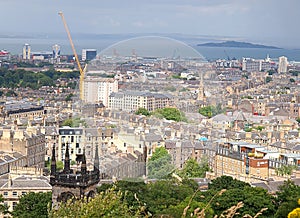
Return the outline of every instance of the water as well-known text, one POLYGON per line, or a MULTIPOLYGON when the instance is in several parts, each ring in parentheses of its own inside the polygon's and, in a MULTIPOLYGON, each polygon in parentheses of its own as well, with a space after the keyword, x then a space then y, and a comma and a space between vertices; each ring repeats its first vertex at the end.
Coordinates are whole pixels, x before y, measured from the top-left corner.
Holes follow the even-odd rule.
MULTIPOLYGON (((99 54, 105 53, 107 55, 112 55, 117 52, 121 55, 131 55, 133 51, 138 55, 143 56, 165 56, 172 57, 176 56, 185 57, 189 55, 196 56, 198 51, 207 60, 213 60, 221 58, 227 59, 228 57, 231 58, 241 59, 243 57, 249 57, 259 59, 265 58, 268 54, 274 60, 281 56, 286 56, 289 61, 300 61, 300 49, 269 49, 247 48, 224 48, 195 46, 204 41, 186 38, 181 37, 179 41, 162 37, 145 37, 153 42, 145 41, 145 38, 139 38, 135 41, 130 39, 130 36, 122 35, 118 37, 101 37, 84 39, 84 38, 73 39, 77 52, 80 56, 82 48, 96 48, 99 54), (182 44, 183 41, 186 45, 182 44)), ((22 54, 22 49, 24 44, 27 43, 31 45, 31 52, 47 51, 51 51, 54 44, 57 44, 61 46, 61 54, 73 54, 67 37, 56 38, 0 38, 0 49, 8 50, 12 54, 22 54)))

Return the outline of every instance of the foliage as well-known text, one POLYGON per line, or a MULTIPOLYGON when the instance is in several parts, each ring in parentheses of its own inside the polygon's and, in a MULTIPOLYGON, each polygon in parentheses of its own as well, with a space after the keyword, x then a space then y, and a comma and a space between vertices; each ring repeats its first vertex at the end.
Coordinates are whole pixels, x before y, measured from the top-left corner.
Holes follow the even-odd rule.
POLYGON ((40 192, 38 193, 30 192, 20 197, 19 202, 15 207, 12 213, 13 217, 19 218, 36 217, 43 218, 47 218, 48 216, 48 209, 49 205, 51 205, 52 196, 51 192, 40 192))
POLYGON ((221 196, 217 196, 212 203, 212 207, 215 213, 219 215, 228 208, 233 206, 239 203, 239 202, 243 202, 243 207, 239 209, 239 213, 240 213, 242 217, 247 214, 254 217, 256 213, 263 208, 268 208, 268 210, 264 212, 262 217, 266 217, 267 218, 271 216, 275 213, 275 207, 273 203, 273 197, 267 193, 267 191, 261 188, 244 186, 246 187, 242 188, 243 189, 237 188, 230 189, 225 192, 221 196))
POLYGON ((192 195, 194 191, 187 183, 179 183, 173 179, 169 179, 167 180, 159 180, 155 182, 147 184, 147 191, 144 195, 146 204, 147 206, 147 210, 156 217, 159 217, 159 215, 165 214, 170 207, 178 205, 188 197, 192 195))
POLYGON ((138 110, 134 113, 137 115, 141 114, 142 115, 146 116, 150 116, 150 113, 147 109, 143 108, 138 108, 138 110))
POLYGON ((8 212, 8 206, 6 205, 4 205, 4 200, 3 195, 0 195, 0 215, 3 214, 7 214, 8 212))
POLYGON ((239 189, 243 189, 244 187, 248 187, 251 186, 247 183, 240 181, 236 179, 234 179, 230 176, 221 176, 211 181, 208 186, 211 190, 234 189, 234 188, 239 189))
POLYGON ((225 109, 222 109, 222 108, 221 104, 216 105, 218 106, 213 106, 213 105, 202 107, 199 109, 199 113, 202 115, 207 117, 210 118, 218 114, 224 113, 225 109))
POLYGON ((123 193, 119 191, 117 192, 112 189, 108 189, 106 192, 102 192, 98 194, 87 202, 86 199, 80 200, 71 200, 66 203, 62 203, 57 210, 55 209, 52 210, 49 215, 50 218, 72 217, 81 218, 96 218, 125 217, 123 218, 139 217, 140 214, 143 213, 144 206, 139 207, 137 210, 130 208, 124 199, 123 193))
POLYGON ((164 109, 159 109, 155 110, 154 115, 157 115, 157 113, 159 118, 160 116, 168 120, 173 120, 178 122, 179 121, 185 121, 187 120, 183 112, 176 108, 162 108, 164 109))
POLYGON ((148 178, 153 179, 153 178, 160 179, 164 178, 170 174, 174 169, 174 165, 171 162, 172 159, 170 154, 168 154, 168 151, 163 147, 160 147, 156 148, 152 155, 153 156, 149 159, 147 164, 148 178))
POLYGON ((87 125, 85 121, 80 119, 79 117, 75 118, 71 118, 64 120, 64 122, 60 125, 62 126, 77 127, 79 127, 81 125, 87 127, 87 125))
POLYGON ((71 101, 73 96, 75 95, 72 93, 70 93, 70 95, 69 93, 65 99, 65 101, 71 101))
POLYGON ((195 159, 191 158, 185 162, 185 163, 182 169, 180 171, 179 169, 177 173, 180 177, 187 178, 195 178, 199 177, 201 178, 205 177, 207 171, 209 171, 209 167, 208 164, 207 159, 202 159, 201 163, 199 164, 195 159))
POLYGON ((283 165, 280 167, 275 169, 275 173, 280 176, 287 176, 285 175, 291 176, 294 170, 295 170, 298 168, 294 165, 283 165))
POLYGON ((272 81, 272 77, 268 76, 267 76, 265 80, 266 83, 268 83, 272 81))
POLYGON ((31 71, 27 71, 23 69, 12 70, 4 68, 0 68, 0 87, 12 88, 16 88, 21 87, 26 88, 26 87, 34 89, 38 89, 43 86, 55 86, 55 85, 54 81, 61 78, 72 79, 78 79, 79 77, 79 73, 77 72, 66 73, 56 72, 53 68, 48 70, 49 71, 35 73, 31 71))

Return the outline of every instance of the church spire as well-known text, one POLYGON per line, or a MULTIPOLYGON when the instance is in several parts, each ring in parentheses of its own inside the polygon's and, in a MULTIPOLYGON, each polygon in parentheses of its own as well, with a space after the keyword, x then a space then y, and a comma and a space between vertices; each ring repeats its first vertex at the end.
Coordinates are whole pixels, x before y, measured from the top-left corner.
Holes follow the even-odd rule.
POLYGON ((55 175, 56 171, 56 164, 55 149, 55 144, 54 142, 52 150, 51 165, 51 175, 55 175))
POLYGON ((86 160, 85 149, 83 151, 83 156, 81 166, 81 172, 82 174, 86 174, 87 172, 86 160))
POLYGON ((94 167, 94 171, 98 171, 99 173, 99 157, 98 148, 98 144, 96 144, 95 152, 94 167))
POLYGON ((70 173, 70 161, 69 148, 69 144, 67 141, 66 146, 66 150, 64 164, 64 170, 62 170, 66 173, 70 173))
POLYGON ((199 85, 198 94, 197 100, 202 101, 204 101, 205 96, 204 92, 203 77, 203 73, 200 73, 200 81, 199 85))

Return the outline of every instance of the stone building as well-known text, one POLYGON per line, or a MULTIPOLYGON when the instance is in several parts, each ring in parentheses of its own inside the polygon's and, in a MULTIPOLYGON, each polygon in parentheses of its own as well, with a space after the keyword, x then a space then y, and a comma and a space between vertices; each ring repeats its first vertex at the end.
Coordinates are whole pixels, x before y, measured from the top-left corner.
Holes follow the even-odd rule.
POLYGON ((83 155, 80 169, 76 170, 70 168, 70 161, 69 146, 67 142, 64 163, 64 168, 62 171, 58 172, 56 168, 55 145, 53 146, 52 153, 50 183, 52 186, 52 206, 54 207, 58 206, 59 202, 65 202, 70 199, 74 198, 79 199, 86 197, 88 198, 93 197, 96 193, 96 187, 100 180, 99 163, 98 149, 96 146, 96 150, 93 170, 88 171, 86 161, 85 152, 83 155))

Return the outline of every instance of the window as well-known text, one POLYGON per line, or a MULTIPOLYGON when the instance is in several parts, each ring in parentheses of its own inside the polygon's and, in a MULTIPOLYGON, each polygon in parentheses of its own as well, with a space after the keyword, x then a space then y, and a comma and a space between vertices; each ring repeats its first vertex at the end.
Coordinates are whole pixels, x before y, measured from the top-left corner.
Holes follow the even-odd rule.
POLYGON ((8 196, 8 192, 6 190, 3 194, 4 196, 8 196))
POLYGON ((16 207, 17 203, 18 202, 13 202, 13 209, 16 207))
POLYGON ((26 195, 27 193, 28 192, 22 191, 22 195, 26 195))
POLYGON ((17 192, 15 190, 13 193, 13 196, 17 196, 17 192))

